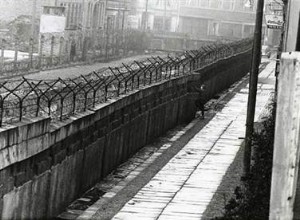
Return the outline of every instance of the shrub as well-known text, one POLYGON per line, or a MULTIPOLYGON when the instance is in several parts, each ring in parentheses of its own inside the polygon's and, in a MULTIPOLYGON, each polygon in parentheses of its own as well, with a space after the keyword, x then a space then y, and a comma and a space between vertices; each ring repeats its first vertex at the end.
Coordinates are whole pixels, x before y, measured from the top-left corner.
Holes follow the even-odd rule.
POLYGON ((223 217, 214 218, 217 220, 227 220, 231 219, 242 220, 251 220, 268 219, 269 211, 272 167, 273 149, 275 125, 275 116, 276 104, 274 101, 271 106, 271 116, 263 122, 263 130, 259 133, 255 133, 253 137, 253 144, 252 148, 255 153, 252 158, 254 163, 248 176, 242 178, 242 185, 235 188, 234 196, 225 207, 225 213, 223 217))

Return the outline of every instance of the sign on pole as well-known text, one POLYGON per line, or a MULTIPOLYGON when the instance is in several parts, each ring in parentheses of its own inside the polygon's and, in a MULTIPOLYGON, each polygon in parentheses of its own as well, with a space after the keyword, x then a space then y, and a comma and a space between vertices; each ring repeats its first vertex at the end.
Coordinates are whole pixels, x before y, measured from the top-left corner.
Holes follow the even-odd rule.
POLYGON ((283 25, 283 17, 282 15, 270 14, 269 15, 265 15, 266 23, 267 27, 271 29, 281 29, 283 25))
POLYGON ((265 18, 267 27, 271 29, 281 29, 283 26, 283 5, 284 5, 282 1, 278 0, 275 1, 271 0, 266 5, 266 10, 265 14, 266 14, 265 18))

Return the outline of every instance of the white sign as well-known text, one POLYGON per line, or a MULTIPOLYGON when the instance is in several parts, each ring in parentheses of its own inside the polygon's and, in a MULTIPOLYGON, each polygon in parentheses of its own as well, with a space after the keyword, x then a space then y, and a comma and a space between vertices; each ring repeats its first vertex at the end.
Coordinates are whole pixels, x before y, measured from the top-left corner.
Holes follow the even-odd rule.
POLYGON ((45 14, 41 15, 40 26, 40 33, 57 33, 64 32, 66 24, 66 17, 62 16, 48 15, 43 15, 45 14))
POLYGON ((274 2, 270 2, 268 5, 270 10, 273 11, 283 11, 283 3, 274 2))
POLYGON ((265 16, 266 20, 267 27, 271 29, 281 29, 283 25, 283 16, 281 15, 277 15, 273 14, 271 15, 267 15, 265 16))

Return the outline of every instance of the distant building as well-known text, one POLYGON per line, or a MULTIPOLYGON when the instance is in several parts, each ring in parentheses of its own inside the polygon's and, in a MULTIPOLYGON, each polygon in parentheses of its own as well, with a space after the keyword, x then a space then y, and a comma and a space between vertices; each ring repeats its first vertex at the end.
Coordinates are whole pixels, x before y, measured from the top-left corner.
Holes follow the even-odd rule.
POLYGON ((135 21, 137 21, 138 25, 136 25, 136 28, 145 29, 161 32, 173 32, 177 31, 179 17, 178 16, 178 12, 179 0, 133 0, 132 3, 133 7, 131 11, 133 18, 135 15, 135 21))
MULTIPOLYGON (((71 57, 76 54, 78 54, 78 51, 83 52, 82 57, 90 49, 92 49, 104 47, 105 35, 107 30, 112 30, 127 28, 127 14, 130 1, 128 0, 54 0, 56 7, 64 7, 64 15, 66 19, 65 26, 65 30, 63 35, 64 47, 64 53, 68 53, 71 57)), ((56 39, 56 43, 58 43, 58 39, 56 39)))
POLYGON ((64 7, 52 6, 44 6, 44 9, 40 19, 40 42, 39 53, 43 55, 48 56, 52 55, 55 56, 59 56, 61 52, 62 54, 62 49, 64 46, 61 41, 63 40, 65 36, 66 18, 65 13, 65 9, 64 7), (41 46, 41 42, 43 43, 41 46))
POLYGON ((56 6, 61 6, 66 8, 66 19, 67 17, 66 26, 66 30, 76 30, 80 29, 80 30, 103 29, 105 23, 106 5, 106 1, 104 0, 57 0, 56 6))
POLYGON ((218 39, 237 39, 251 36, 254 30, 255 20, 255 12, 256 0, 250 2, 246 0, 163 0, 135 0, 136 15, 139 21, 139 28, 146 28, 154 31, 175 32, 179 32, 188 34, 190 38, 195 39, 207 40, 218 39))
POLYGON ((107 3, 107 20, 109 27, 109 28, 114 29, 120 30, 128 28, 128 17, 131 6, 131 0, 108 0, 107 3))
POLYGON ((187 0, 180 8, 180 13, 179 31, 183 32, 190 33, 192 38, 202 38, 200 39, 214 38, 218 39, 221 38, 230 39, 250 37, 254 31, 256 10, 255 12, 256 0, 252 5, 247 5, 247 1, 243 0, 212 0, 214 1, 206 0, 187 0))

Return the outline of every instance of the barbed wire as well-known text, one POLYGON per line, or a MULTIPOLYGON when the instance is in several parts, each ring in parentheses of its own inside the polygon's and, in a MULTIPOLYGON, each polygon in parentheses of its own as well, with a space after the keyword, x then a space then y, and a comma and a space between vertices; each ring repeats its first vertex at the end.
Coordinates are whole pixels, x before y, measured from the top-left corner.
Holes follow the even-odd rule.
POLYGON ((122 63, 119 67, 111 67, 92 72, 86 75, 82 75, 78 77, 70 79, 42 80, 33 80, 23 77, 21 80, 0 82, 0 126, 10 123, 21 121, 25 118, 30 118, 42 116, 49 116, 54 120, 62 120, 78 112, 82 112, 94 108, 97 104, 105 102, 110 99, 116 98, 131 91, 139 89, 144 86, 150 85, 158 82, 191 73, 194 70, 200 69, 217 61, 251 49, 252 43, 252 39, 245 39, 238 41, 224 44, 220 43, 216 43, 199 48, 201 49, 187 51, 177 56, 173 56, 169 55, 165 57, 153 56, 141 61, 137 61, 127 64, 122 63))

